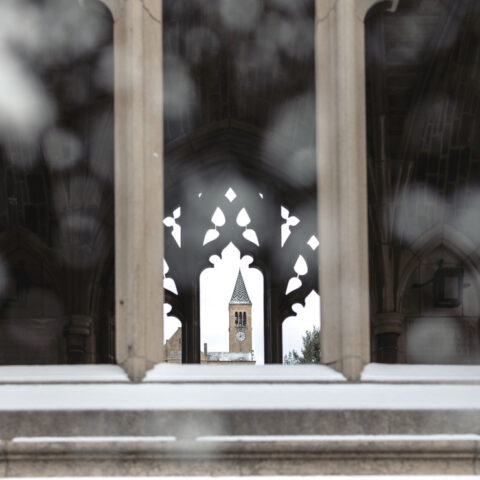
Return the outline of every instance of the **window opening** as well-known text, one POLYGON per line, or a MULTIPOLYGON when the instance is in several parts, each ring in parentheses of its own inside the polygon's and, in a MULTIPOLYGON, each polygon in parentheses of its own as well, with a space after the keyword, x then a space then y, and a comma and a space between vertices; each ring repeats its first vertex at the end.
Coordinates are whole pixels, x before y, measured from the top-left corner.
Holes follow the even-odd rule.
POLYGON ((292 308, 296 315, 288 317, 283 323, 283 340, 284 364, 299 364, 320 363, 321 355, 319 343, 320 339, 319 335, 320 327, 320 296, 313 289, 305 299, 305 305, 294 304, 292 308))
MULTIPOLYGON (((222 259, 222 253, 231 242, 241 253, 241 258, 252 258, 248 273, 253 267, 263 274, 263 347, 265 363, 283 363, 282 322, 295 313, 291 306, 303 302, 313 289, 318 291, 316 187, 314 65, 314 2, 264 2, 256 3, 251 22, 239 25, 237 15, 221 3, 164 0, 164 26, 165 222, 165 257, 170 269, 167 276, 175 280, 177 295, 166 292, 171 313, 182 322, 182 360, 186 363, 199 363, 204 349, 201 324, 202 273, 211 270, 211 257, 222 259)), ((233 328, 249 328, 248 311, 240 310, 232 320, 233 328)))
POLYGON ((236 364, 253 365, 264 364, 264 329, 263 314, 264 310, 263 299, 264 277, 258 269, 250 268, 253 259, 248 256, 240 257, 240 252, 231 242, 222 252, 221 256, 212 256, 209 261, 214 267, 205 269, 200 276, 200 329, 202 353, 201 363, 216 364, 236 364))
POLYGON ((480 54, 477 23, 480 19, 480 6, 475 0, 454 3, 422 0, 416 2, 400 1, 395 14, 373 9, 366 22, 367 126, 369 198, 370 290, 373 360, 390 363, 480 363, 480 327, 477 308, 468 295, 476 295, 480 264, 472 254, 479 242, 480 145, 475 134, 480 127, 480 66, 476 60, 480 54))
POLYGON ((164 306, 163 330, 165 342, 164 347, 164 358, 167 363, 181 363, 182 333, 182 326, 179 319, 168 314, 172 312, 172 306, 166 303, 164 306), (174 352, 177 351, 177 356, 170 354, 174 352))
POLYGON ((0 2, 0 61, 3 85, 0 96, 0 364, 110 363, 114 361, 114 296, 113 87, 113 64, 112 60, 113 22, 108 9, 99 2, 27 1, 20 2, 0 2))
MULTIPOLYGON (((259 362, 282 361, 283 344, 272 345, 272 337, 281 342, 283 320, 296 312, 292 307, 297 302, 303 303, 312 290, 316 289, 317 282, 316 269, 316 251, 318 244, 312 234, 311 223, 297 219, 287 238, 282 238, 282 224, 292 216, 286 208, 277 204, 276 235, 267 230, 260 231, 257 226, 268 216, 266 212, 267 198, 254 195, 241 195, 241 186, 226 188, 219 187, 199 197, 193 192, 194 206, 182 206, 182 219, 191 221, 193 225, 181 221, 181 243, 166 233, 167 257, 169 261, 165 263, 165 284, 167 301, 172 307, 171 315, 179 318, 182 323, 183 358, 185 362, 201 362, 205 357, 205 342, 208 350, 214 348, 223 352, 229 351, 226 347, 214 342, 212 347, 212 340, 204 341, 202 307, 196 307, 197 297, 201 305, 205 285, 202 279, 210 269, 204 270, 203 265, 210 254, 210 263, 216 265, 223 257, 218 256, 223 245, 229 245, 231 239, 242 246, 242 250, 249 253, 250 262, 263 273, 262 292, 266 281, 275 286, 269 289, 270 297, 257 303, 263 310, 263 317, 269 319, 260 326, 265 343, 254 351, 268 353, 259 362), (276 308, 283 309, 279 319, 271 319, 271 304, 267 306, 266 302, 276 302, 276 308), (268 272, 262 257, 266 253, 271 272, 277 271, 278 275, 268 272), (199 271, 200 285, 191 279, 195 270, 199 271), (275 248, 261 250, 265 242, 272 242, 275 248), (237 192, 234 197, 227 194, 232 191, 237 192), (192 312, 193 318, 186 315, 186 311, 192 312), (248 212, 255 212, 254 217, 248 212), (255 261, 260 255, 260 262, 255 261), (211 214, 206 216, 210 209, 211 214)), ((249 313, 242 309, 232 312, 232 323, 234 328, 249 328, 249 313)), ((317 309, 314 322, 320 327, 319 313, 317 309)), ((174 228, 172 221, 166 228, 174 228)), ((229 274, 234 274, 235 267, 229 274)), ((218 320, 220 314, 215 314, 218 320)))

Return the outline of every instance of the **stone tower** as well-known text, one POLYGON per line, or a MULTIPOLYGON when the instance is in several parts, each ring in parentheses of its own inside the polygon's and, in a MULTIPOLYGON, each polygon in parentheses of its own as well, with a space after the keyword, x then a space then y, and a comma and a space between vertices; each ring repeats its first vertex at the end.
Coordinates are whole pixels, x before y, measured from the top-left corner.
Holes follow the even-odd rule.
POLYGON ((252 352, 252 322, 251 313, 252 305, 245 286, 243 278, 240 271, 239 271, 234 290, 229 305, 229 352, 252 352))

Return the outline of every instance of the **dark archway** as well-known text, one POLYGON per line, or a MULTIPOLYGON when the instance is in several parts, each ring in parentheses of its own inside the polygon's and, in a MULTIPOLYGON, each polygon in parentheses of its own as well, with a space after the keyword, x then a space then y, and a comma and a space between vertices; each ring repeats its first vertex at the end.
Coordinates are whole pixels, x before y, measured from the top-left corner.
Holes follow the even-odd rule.
POLYGON ((0 135, 0 257, 6 279, 0 290, 0 324, 12 324, 12 318, 22 318, 25 327, 15 326, 17 338, 15 355, 2 354, 1 363, 97 363, 113 362, 113 327, 114 284, 113 277, 114 250, 113 131, 113 20, 108 9, 97 0, 81 2, 36 1, 2 2, 0 7, 2 18, 8 18, 17 26, 1 37, 3 74, 12 86, 11 91, 1 91, 0 135), (16 290, 23 302, 11 299, 16 290), (44 353, 44 358, 35 358, 34 351, 44 353), (104 298, 109 307, 104 307, 100 298, 104 298))
MULTIPOLYGON (((454 251, 465 252, 464 244, 471 244, 468 256, 477 250, 480 241, 479 218, 480 166, 480 145, 476 134, 480 127, 480 69, 478 61, 480 46, 477 24, 480 18, 479 3, 473 0, 451 1, 400 0, 396 14, 385 14, 379 9, 372 11, 366 22, 367 105, 369 192, 370 298, 372 318, 373 359, 382 362, 402 362, 407 360, 402 342, 405 337, 405 308, 409 309, 406 297, 411 299, 416 295, 405 290, 407 274, 413 264, 422 264, 430 253, 420 244, 443 245, 454 251)), ((472 360, 479 356, 472 350, 472 360)))

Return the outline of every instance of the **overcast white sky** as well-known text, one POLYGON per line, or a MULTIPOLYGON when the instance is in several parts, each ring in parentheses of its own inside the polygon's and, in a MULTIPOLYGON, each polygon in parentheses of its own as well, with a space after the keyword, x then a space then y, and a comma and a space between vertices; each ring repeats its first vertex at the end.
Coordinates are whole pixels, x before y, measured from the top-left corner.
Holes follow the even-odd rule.
MULTIPOLYGON (((200 294, 201 346, 207 342, 209 351, 228 351, 229 347, 228 338, 228 306, 235 284, 239 269, 241 269, 244 280, 252 305, 253 339, 253 347, 257 364, 262 364, 264 352, 263 309, 263 276, 260 271, 254 268, 248 268, 253 258, 246 256, 240 259, 240 251, 231 243, 222 253, 221 259, 217 256, 211 256, 212 268, 206 269, 200 276, 200 294)), ((297 316, 285 319, 283 329, 283 350, 285 354, 294 349, 300 351, 302 344, 302 337, 306 331, 320 324, 320 303, 319 296, 313 292, 307 298, 305 307, 297 305, 297 316)), ((170 317, 165 317, 164 325, 165 339, 169 338, 180 325, 179 321, 170 317)))

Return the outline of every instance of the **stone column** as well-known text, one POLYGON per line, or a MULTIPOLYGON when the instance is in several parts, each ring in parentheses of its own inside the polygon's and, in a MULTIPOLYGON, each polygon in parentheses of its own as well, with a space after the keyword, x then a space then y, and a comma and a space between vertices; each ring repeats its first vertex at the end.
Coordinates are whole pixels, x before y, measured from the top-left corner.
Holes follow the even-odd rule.
POLYGON ((404 325, 404 315, 397 312, 384 312, 375 315, 373 326, 373 332, 376 338, 376 361, 382 363, 398 363, 399 359, 399 350, 398 341, 399 337, 403 331, 404 325))
POLYGON ((162 65, 162 0, 133 0, 114 2, 107 2, 115 16, 114 38, 115 84, 115 206, 116 346, 117 363, 124 368, 132 380, 140 381, 148 369, 162 360, 163 354, 163 180, 163 118, 162 65))
POLYGON ((71 315, 65 330, 67 362, 73 364, 88 364, 95 363, 95 338, 93 330, 94 321, 91 317, 83 315, 71 315))
POLYGON ((382 0, 316 0, 315 36, 316 46, 316 97, 319 239, 319 278, 322 310, 321 325, 322 361, 340 371, 350 379, 358 379, 364 365, 370 361, 369 319, 367 191, 365 84, 364 18, 367 11, 382 0))

